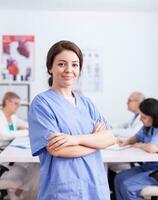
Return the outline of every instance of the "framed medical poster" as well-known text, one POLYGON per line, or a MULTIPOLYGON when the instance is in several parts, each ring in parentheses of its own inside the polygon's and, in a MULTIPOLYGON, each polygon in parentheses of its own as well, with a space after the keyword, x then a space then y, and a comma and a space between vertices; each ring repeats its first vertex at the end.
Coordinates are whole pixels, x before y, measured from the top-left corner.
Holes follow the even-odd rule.
POLYGON ((2 55, 0 67, 0 80, 3 81, 19 81, 17 82, 26 81, 32 81, 33 79, 34 56, 34 40, 35 40, 33 35, 3 35, 2 42, 2 55))
POLYGON ((83 68, 81 76, 79 79, 79 81, 75 87, 80 89, 82 91, 94 92, 98 92, 103 90, 103 62, 101 50, 96 48, 92 49, 88 48, 82 50, 83 54, 83 68))

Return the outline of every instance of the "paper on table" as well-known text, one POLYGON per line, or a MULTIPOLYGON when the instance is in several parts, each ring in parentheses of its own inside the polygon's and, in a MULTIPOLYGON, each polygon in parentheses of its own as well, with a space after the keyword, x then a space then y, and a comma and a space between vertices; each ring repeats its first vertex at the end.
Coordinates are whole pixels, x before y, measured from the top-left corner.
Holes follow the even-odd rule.
POLYGON ((19 144, 13 144, 9 146, 20 148, 23 149, 29 149, 30 148, 30 144, 28 143, 21 144, 23 143, 19 144))
POLYGON ((126 149, 131 147, 131 145, 121 146, 117 145, 119 144, 115 144, 113 145, 112 145, 106 148, 106 149, 111 150, 115 150, 113 151, 117 150, 115 151, 120 150, 126 149))

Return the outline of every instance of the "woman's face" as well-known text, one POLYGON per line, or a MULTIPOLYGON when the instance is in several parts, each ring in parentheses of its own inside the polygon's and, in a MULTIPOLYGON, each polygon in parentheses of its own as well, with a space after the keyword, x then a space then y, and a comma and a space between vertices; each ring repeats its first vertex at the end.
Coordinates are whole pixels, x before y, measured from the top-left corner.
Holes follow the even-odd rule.
POLYGON ((144 113, 140 112, 140 119, 146 128, 147 127, 152 127, 153 123, 153 121, 152 117, 148 116, 150 115, 145 115, 144 113))
POLYGON ((69 87, 78 79, 80 72, 80 66, 79 59, 77 55, 77 54, 72 51, 68 50, 64 50, 56 56, 52 65, 52 67, 50 71, 49 72, 53 74, 53 86, 55 86, 61 88, 69 87))
POLYGON ((8 107, 7 108, 10 112, 11 114, 15 114, 17 111, 20 105, 20 99, 16 98, 11 99, 6 101, 6 106, 4 107, 8 107))

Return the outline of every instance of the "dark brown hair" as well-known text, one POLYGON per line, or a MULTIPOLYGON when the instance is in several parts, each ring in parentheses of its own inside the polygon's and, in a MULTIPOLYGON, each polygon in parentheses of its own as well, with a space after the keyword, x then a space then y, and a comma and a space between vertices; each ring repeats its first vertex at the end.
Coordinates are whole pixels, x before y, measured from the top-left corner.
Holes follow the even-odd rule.
POLYGON ((52 86, 53 82, 53 75, 48 71, 52 69, 52 65, 56 56, 60 53, 65 50, 69 50, 75 52, 79 59, 80 69, 80 73, 82 69, 83 60, 83 56, 81 51, 79 47, 74 43, 70 41, 65 40, 61 40, 63 41, 60 41, 54 44, 49 50, 47 56, 46 67, 47 65, 47 71, 50 76, 48 80, 49 86, 52 86))
POLYGON ((148 134, 150 131, 151 128, 151 134, 153 134, 153 128, 158 128, 158 100, 153 98, 148 98, 143 101, 141 103, 139 107, 140 111, 146 115, 151 117, 153 120, 152 127, 144 127, 144 130, 145 134, 148 134))
POLYGON ((2 103, 2 107, 4 108, 6 104, 6 101, 9 100, 16 99, 20 99, 20 98, 16 93, 12 92, 6 92, 3 98, 2 103))
POLYGON ((148 98, 143 101, 141 103, 139 107, 141 112, 145 114, 146 115, 150 116, 153 120, 153 125, 151 125, 155 128, 158 128, 158 100, 153 98, 148 98))

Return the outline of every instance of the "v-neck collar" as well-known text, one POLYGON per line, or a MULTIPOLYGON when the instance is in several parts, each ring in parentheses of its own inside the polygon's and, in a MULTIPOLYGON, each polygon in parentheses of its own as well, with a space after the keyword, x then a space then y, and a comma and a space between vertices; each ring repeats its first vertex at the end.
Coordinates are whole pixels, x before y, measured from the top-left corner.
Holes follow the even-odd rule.
POLYGON ((76 94, 72 91, 71 91, 75 99, 75 107, 73 103, 72 103, 60 93, 57 91, 51 88, 48 90, 50 91, 57 95, 60 99, 65 101, 69 103, 68 104, 72 105, 75 109, 78 105, 78 101, 77 94, 76 94))

